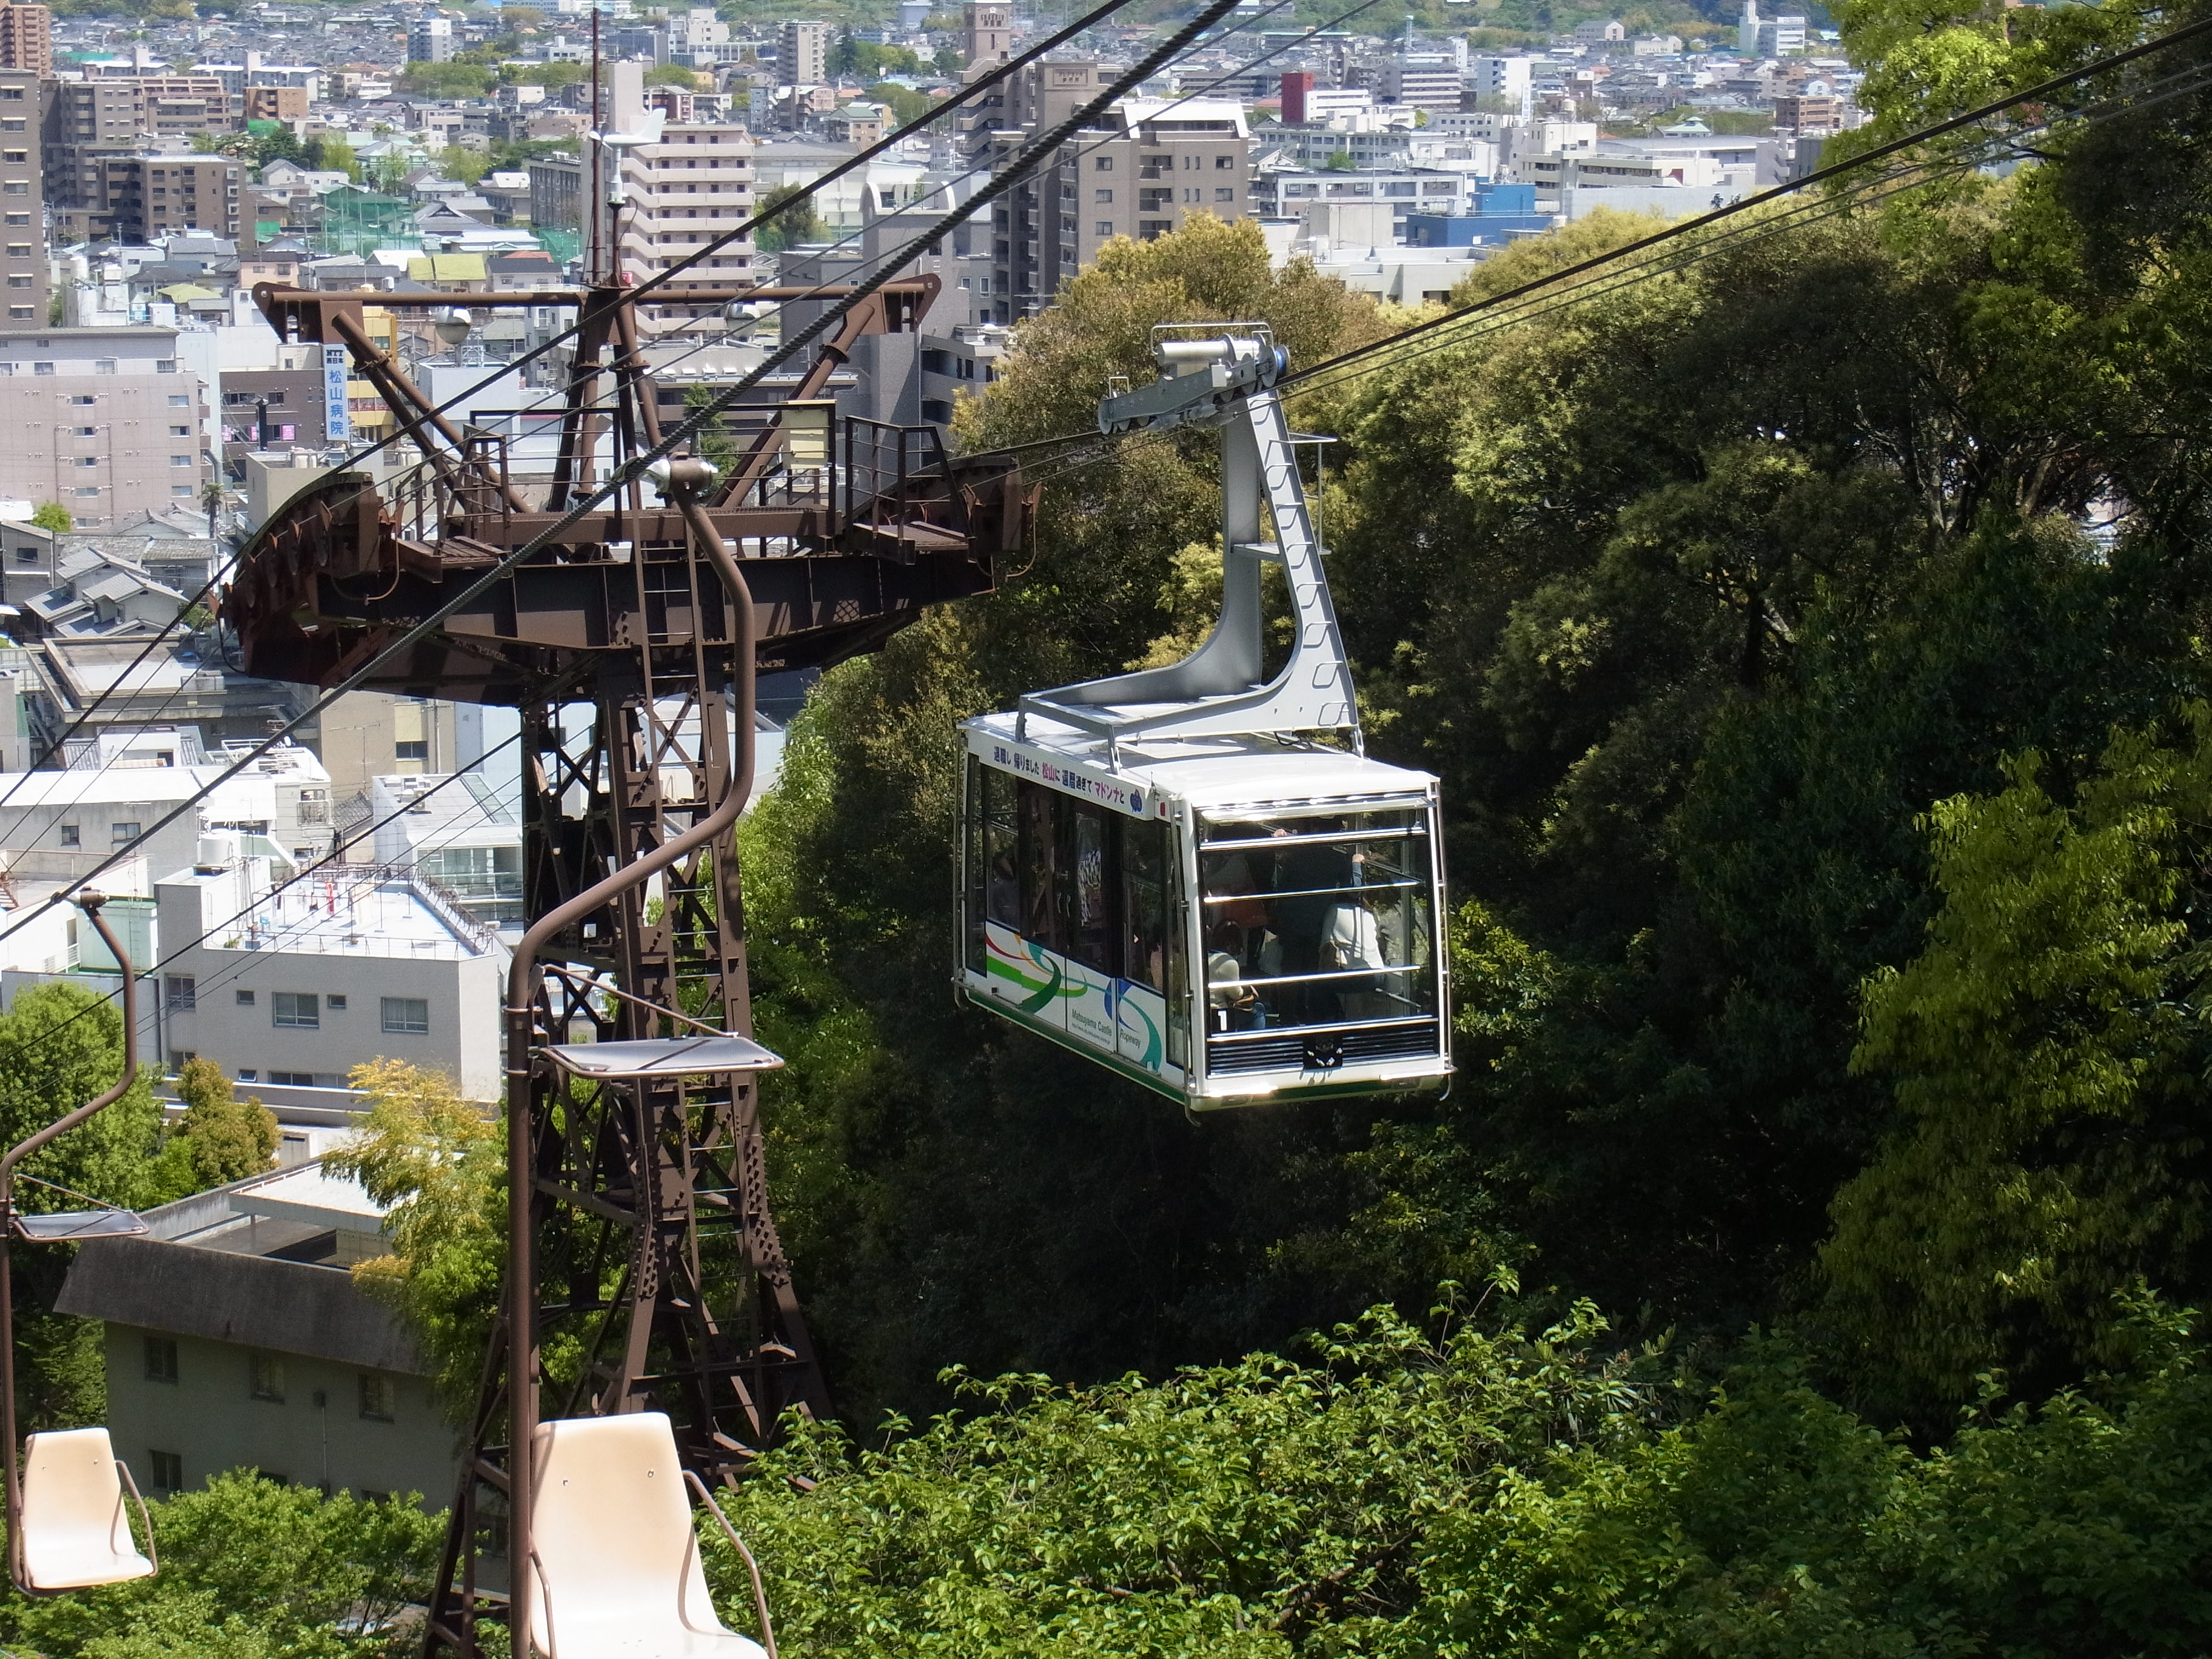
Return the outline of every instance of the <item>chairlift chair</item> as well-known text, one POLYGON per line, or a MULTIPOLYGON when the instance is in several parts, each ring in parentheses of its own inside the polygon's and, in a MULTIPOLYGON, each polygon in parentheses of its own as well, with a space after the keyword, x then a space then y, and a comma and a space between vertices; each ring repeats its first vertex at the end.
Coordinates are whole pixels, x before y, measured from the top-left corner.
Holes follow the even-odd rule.
POLYGON ((757 1566, 702 1482, 679 1459, 670 1418, 659 1411, 543 1422, 536 1430, 531 1538, 537 1590, 536 1643, 550 1659, 775 1659, 774 1638, 757 1566), (722 1626, 708 1590, 687 1480, 750 1571, 764 1645, 722 1626))
POLYGON ((88 1121, 124 1096, 137 1076, 136 975, 131 958, 100 914, 103 896, 86 892, 76 900, 122 970, 125 1060, 118 1083, 101 1096, 25 1139, 0 1158, 0 1438, 7 1448, 5 1488, 10 1577, 27 1594, 48 1594, 149 1577, 159 1571, 149 1514, 126 1465, 114 1455, 108 1429, 97 1427, 31 1434, 17 1462, 11 1250, 14 1241, 58 1242, 144 1234, 149 1230, 140 1217, 111 1206, 63 1213, 21 1214, 14 1202, 19 1166, 27 1158, 88 1121), (147 1545, 143 1554, 134 1542, 125 1502, 126 1492, 138 1511, 147 1545))
POLYGON ((965 721, 960 992, 970 1000, 1199 1110, 1443 1084, 1451 1069, 1437 779, 1365 757, 1350 673, 1278 391, 1287 361, 1263 324, 1219 324, 1155 330, 1156 383, 1109 394, 1099 410, 1104 433, 1215 424, 1224 441, 1224 601, 1216 631, 1183 662, 1022 696, 1015 709, 965 721), (1261 565, 1281 564, 1293 613, 1289 659, 1271 677, 1262 662, 1261 565))

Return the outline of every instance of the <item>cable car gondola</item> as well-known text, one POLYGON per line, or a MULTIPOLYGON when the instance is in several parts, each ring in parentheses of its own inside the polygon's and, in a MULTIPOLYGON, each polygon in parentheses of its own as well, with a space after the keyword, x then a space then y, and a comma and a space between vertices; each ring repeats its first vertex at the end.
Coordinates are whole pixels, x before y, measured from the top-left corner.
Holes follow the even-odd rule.
POLYGON ((1364 757, 1350 675, 1276 386, 1287 365, 1264 325, 1212 325, 1155 330, 1158 381, 1101 403, 1103 432, 1217 423, 1223 435, 1224 599, 1215 633, 1183 662, 1022 696, 1016 709, 966 720, 958 988, 969 1000, 1200 1110, 1441 1084, 1451 1072, 1437 779, 1364 757), (1282 564, 1294 616, 1289 660, 1270 678, 1262 666, 1261 564, 1282 564))

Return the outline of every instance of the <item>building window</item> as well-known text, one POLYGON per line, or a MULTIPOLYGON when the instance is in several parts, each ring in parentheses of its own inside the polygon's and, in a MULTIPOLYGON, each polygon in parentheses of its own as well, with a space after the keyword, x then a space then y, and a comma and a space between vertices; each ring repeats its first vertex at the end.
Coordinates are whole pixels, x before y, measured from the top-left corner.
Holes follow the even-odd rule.
POLYGON ((173 1494, 183 1491, 183 1478, 181 1455, 174 1452, 149 1449, 149 1485, 157 1491, 173 1494))
POLYGON ((1114 171, 1114 158, 1110 156, 1099 156, 1095 161, 1095 170, 1101 173, 1109 173, 1114 171))
POLYGON ((428 744, 426 739, 410 740, 399 740, 395 743, 395 757, 399 760, 428 761, 428 744))
POLYGON ((380 1024, 385 1034, 427 1034, 429 1030, 428 999, 385 997, 380 1000, 380 1024))
POLYGON ((172 485, 172 495, 180 497, 192 497, 195 493, 194 486, 188 484, 172 485))
POLYGON ((173 374, 179 371, 176 359, 157 359, 155 365, 155 372, 162 374, 173 374))
POLYGON ((292 1029, 319 1029, 319 999, 318 994, 278 991, 272 994, 272 1022, 275 1027, 292 1029))
POLYGON ((234 999, 236 1006, 254 1006, 256 1000, 256 992, 251 989, 240 989, 236 992, 234 999))
POLYGON ((106 358, 95 359, 94 368, 95 374, 112 375, 118 372, 118 360, 106 358))
POLYGON ((172 1384, 178 1382, 179 1375, 177 1343, 173 1337, 149 1335, 144 1340, 144 1375, 147 1381, 172 1384))
POLYGON ((192 401, 191 394, 171 394, 168 398, 168 407, 190 407, 192 401))
MULTIPOLYGON (((34 307, 28 306, 9 306, 9 314, 11 319, 28 319, 33 315, 34 307)), ((12 374, 14 365, 0 366, 0 374, 12 374)))
POLYGON ((343 994, 328 995, 325 1000, 327 1008, 332 1012, 344 1012, 347 1007, 347 996, 343 994))
POLYGON ((1110 238, 1114 234, 1114 228, 1111 221, 1101 221, 1096 222, 1094 228, 1096 235, 1101 238, 1110 238))
POLYGON ((278 1356, 261 1352, 254 1352, 249 1354, 249 1397, 254 1400, 282 1404, 285 1399, 283 1361, 278 1356))
POLYGON ((1094 196, 1095 202, 1099 204, 1111 204, 1114 200, 1114 191, 1109 187, 1095 190, 1094 196))
POLYGON ((318 1086, 315 1073, 271 1069, 267 1080, 273 1085, 309 1088, 318 1086))
POLYGON ((1214 165, 1217 170, 1231 170, 1236 163, 1236 158, 1230 155, 1219 155, 1215 157, 1214 165))
POLYGON ((1216 187, 1214 196, 1216 202, 1231 202, 1235 200, 1237 192, 1234 186, 1216 187))
POLYGON ((56 365, 51 362, 34 362, 33 366, 34 376, 42 376, 50 377, 56 374, 56 365))
POLYGON ((136 821, 118 821, 111 823, 111 837, 112 844, 121 846, 134 841, 139 836, 141 830, 140 823, 136 821))
POLYGON ((393 1421, 396 1390, 391 1378, 368 1373, 361 1373, 358 1377, 359 1388, 359 1417, 372 1421, 389 1422, 393 1421))
POLYGON ((64 824, 59 826, 59 835, 60 845, 65 848, 76 848, 81 845, 80 827, 74 824, 64 824))
POLYGON ((169 975, 165 979, 166 1005, 170 1012, 194 1012, 197 1006, 197 993, 196 978, 192 976, 169 975))
POLYGON ((27 274, 12 274, 8 276, 7 284, 9 288, 24 289, 33 286, 33 277, 27 274))
POLYGON ((76 496, 81 498, 97 498, 100 494, 100 487, 96 485, 77 487, 74 492, 76 496))

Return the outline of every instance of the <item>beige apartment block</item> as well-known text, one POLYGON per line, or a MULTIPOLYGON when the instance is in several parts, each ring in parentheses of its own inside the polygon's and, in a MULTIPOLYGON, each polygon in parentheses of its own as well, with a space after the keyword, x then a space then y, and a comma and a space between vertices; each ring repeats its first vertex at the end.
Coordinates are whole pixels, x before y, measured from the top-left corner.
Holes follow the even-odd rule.
MULTIPOLYGON (((441 700, 356 690, 341 697, 321 714, 319 746, 342 817, 350 811, 362 821, 375 777, 453 772, 458 765, 455 704, 441 700)), ((371 856, 365 848, 350 855, 358 862, 371 856)))
MULTIPOLYGON (((670 267, 749 217, 753 204, 752 139, 744 126, 732 125, 668 126, 659 143, 631 149, 623 163, 631 199, 623 222, 619 250, 623 268, 638 283, 670 267)), ((720 302, 683 303, 681 296, 692 289, 748 284, 753 281, 752 244, 747 238, 708 257, 661 290, 666 301, 645 304, 641 324, 648 334, 690 327, 695 319, 718 316, 720 302)))
POLYGON ((0 495, 67 507, 80 529, 115 529, 154 512, 196 507, 210 472, 200 438, 206 416, 203 385, 178 362, 175 330, 151 326, 34 329, 15 321, 0 331, 0 375, 13 416, 13 441, 0 447, 0 495))

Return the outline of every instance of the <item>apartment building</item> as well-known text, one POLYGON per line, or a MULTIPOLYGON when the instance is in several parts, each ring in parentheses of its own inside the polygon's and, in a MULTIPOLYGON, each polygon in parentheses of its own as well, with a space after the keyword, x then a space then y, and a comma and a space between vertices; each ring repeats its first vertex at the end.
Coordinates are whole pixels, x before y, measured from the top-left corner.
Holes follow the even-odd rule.
POLYGON ((307 88, 295 87, 250 87, 244 91, 241 116, 244 120, 273 120, 289 123, 308 118, 312 99, 307 88))
POLYGON ((0 3, 0 69, 19 70, 42 76, 53 73, 51 10, 44 5, 0 3))
POLYGON ((112 529, 128 517, 196 505, 210 473, 200 441, 207 412, 198 377, 179 372, 174 330, 149 326, 42 330, 13 319, 0 333, 0 378, 6 380, 15 439, 0 448, 0 496, 62 503, 85 529, 112 529))
POLYGON ((114 733, 67 769, 0 775, 9 792, 7 854, 11 871, 43 859, 52 874, 65 873, 75 858, 84 860, 81 872, 118 848, 131 848, 156 872, 175 869, 195 860, 202 835, 218 829, 264 838, 296 865, 311 862, 330 851, 332 832, 329 777, 310 750, 296 744, 282 744, 237 776, 223 780, 222 772, 237 757, 223 750, 209 755, 201 745, 198 726, 143 728, 121 742, 114 733), (210 791, 197 810, 158 830, 161 820, 204 789, 210 791))
MULTIPOLYGON (((1050 164, 1000 200, 992 210, 993 321, 1014 322, 1036 313, 1115 235, 1150 240, 1175 230, 1194 212, 1233 221, 1253 212, 1253 149, 1241 105, 1230 100, 1121 100, 1101 118, 1101 125, 1069 141, 1050 164)), ((1007 100, 1010 124, 975 134, 976 160, 1003 167, 1033 132, 1052 125, 1095 96, 1100 84, 1097 64, 1047 61, 1013 78, 1007 100)))
POLYGON ((163 137, 183 137, 202 131, 231 131, 240 125, 238 103, 219 76, 198 73, 143 77, 136 84, 141 98, 139 131, 163 137))
POLYGON ((81 240, 87 231, 85 210, 96 207, 101 201, 101 162, 112 157, 128 155, 140 148, 139 131, 143 112, 143 94, 134 80, 88 77, 80 81, 46 82, 46 101, 40 123, 47 201, 57 209, 72 210, 57 229, 66 240, 81 240))
POLYGON ((103 157, 99 161, 100 190, 96 204, 88 204, 89 219, 118 241, 143 245, 167 233, 196 228, 222 237, 236 239, 240 230, 240 166, 235 160, 217 156, 149 154, 103 157))
POLYGON ((329 772, 342 819, 370 821, 369 800, 375 779, 380 776, 448 774, 459 764, 456 705, 427 696, 412 697, 356 690, 339 697, 321 716, 318 747, 329 772))
MULTIPOLYGON (((639 282, 677 263, 748 217, 753 209, 752 138, 743 125, 668 125, 658 143, 631 149, 623 162, 631 201, 623 220, 619 249, 623 267, 639 282)), ((749 283, 753 278, 752 243, 745 239, 705 258, 641 307, 640 327, 647 333, 667 332, 720 314, 720 301, 685 303, 682 296, 690 289, 749 283)))
POLYGON ((779 28, 779 74, 786 82, 794 85, 812 85, 827 80, 827 61, 833 26, 823 21, 785 21, 779 28))
POLYGON ((453 24, 443 16, 429 15, 416 18, 409 27, 408 58, 410 62, 442 63, 451 60, 454 48, 453 24))
MULTIPOLYGON (((45 323, 49 302, 49 266, 41 212, 45 194, 42 155, 39 142, 44 82, 33 70, 0 68, 0 301, 5 301, 7 325, 19 327, 45 323)), ((0 7, 0 14, 19 10, 44 11, 44 8, 0 7)))

